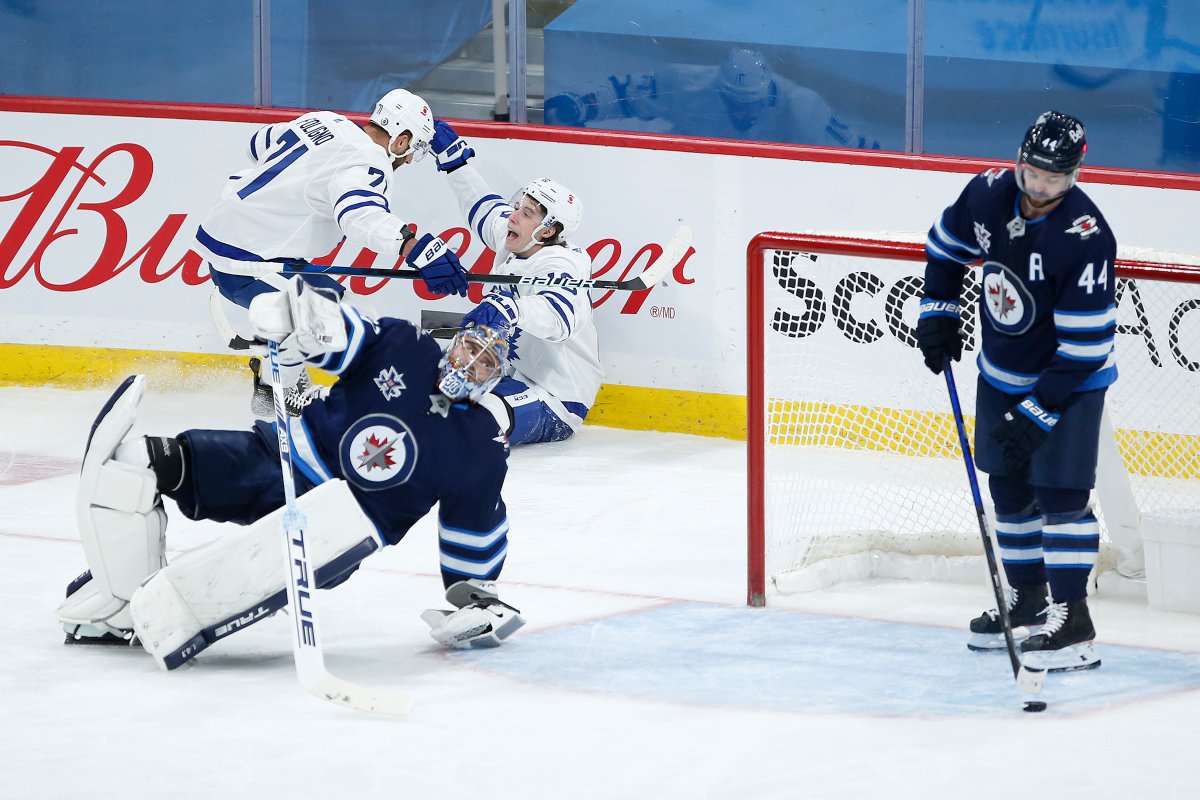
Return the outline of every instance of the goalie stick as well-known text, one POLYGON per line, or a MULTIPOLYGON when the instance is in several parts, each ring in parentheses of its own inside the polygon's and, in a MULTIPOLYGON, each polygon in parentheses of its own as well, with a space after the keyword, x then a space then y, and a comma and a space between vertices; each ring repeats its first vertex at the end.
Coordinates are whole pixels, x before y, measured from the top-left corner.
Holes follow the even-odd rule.
MULTIPOLYGON (((674 235, 660 257, 637 277, 618 281, 590 278, 579 279, 575 278, 466 273, 467 282, 540 287, 544 286, 625 291, 642 291, 655 285, 688 254, 692 239, 692 228, 681 221, 674 235)), ((322 266, 302 261, 286 261, 279 265, 264 263, 245 266, 239 273, 254 277, 271 274, 299 275, 308 274, 341 275, 389 279, 420 280, 420 272, 414 269, 397 269, 363 268, 336 265, 322 266)))
POLYGON ((1044 685, 1046 674, 1045 670, 1028 668, 1024 666, 1017 651, 995 554, 988 531, 984 509, 970 446, 967 437, 957 390, 952 372, 950 357, 945 357, 943 370, 958 435, 960 447, 968 476, 987 564, 1007 649, 1015 681, 1024 696, 1024 711, 1038 712, 1047 708, 1044 702, 1027 698, 1040 693, 1044 685))
POLYGON ((324 664, 322 640, 315 607, 315 570, 310 566, 305 549, 306 518, 297 506, 293 470, 290 423, 282 402, 284 391, 280 374, 277 343, 268 342, 268 353, 272 377, 274 402, 281 471, 285 497, 285 511, 282 528, 288 604, 293 625, 292 636, 293 653, 299 682, 312 694, 333 703, 357 710, 396 715, 408 712, 412 700, 406 695, 372 689, 346 681, 330 674, 324 664))

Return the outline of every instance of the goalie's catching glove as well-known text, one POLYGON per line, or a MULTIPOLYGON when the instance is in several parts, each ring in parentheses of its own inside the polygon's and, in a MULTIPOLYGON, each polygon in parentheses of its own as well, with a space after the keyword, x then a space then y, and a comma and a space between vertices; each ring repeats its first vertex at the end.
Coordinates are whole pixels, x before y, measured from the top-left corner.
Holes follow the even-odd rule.
POLYGON ((339 298, 330 291, 313 287, 300 278, 296 277, 289 280, 285 290, 266 292, 253 298, 248 309, 248 319, 257 338, 278 343, 280 362, 284 364, 298 364, 313 357, 344 350, 348 342, 345 324, 341 311, 339 298))

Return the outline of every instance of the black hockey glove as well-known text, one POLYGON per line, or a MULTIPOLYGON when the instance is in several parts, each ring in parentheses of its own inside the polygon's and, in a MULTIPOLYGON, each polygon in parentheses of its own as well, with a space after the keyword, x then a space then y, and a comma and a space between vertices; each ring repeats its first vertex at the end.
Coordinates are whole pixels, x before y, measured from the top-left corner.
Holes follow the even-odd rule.
POLYGON ((939 300, 930 298, 922 300, 916 329, 917 343, 923 355, 926 366, 936 375, 942 373, 944 361, 948 357, 956 362, 961 359, 963 341, 960 331, 960 304, 955 300, 939 300))
POLYGON ((1043 445, 1060 418, 1061 414, 1049 411, 1032 393, 1003 415, 990 432, 991 437, 1001 445, 1003 460, 1007 474, 1014 477, 1023 477, 1029 472, 1031 456, 1043 445))

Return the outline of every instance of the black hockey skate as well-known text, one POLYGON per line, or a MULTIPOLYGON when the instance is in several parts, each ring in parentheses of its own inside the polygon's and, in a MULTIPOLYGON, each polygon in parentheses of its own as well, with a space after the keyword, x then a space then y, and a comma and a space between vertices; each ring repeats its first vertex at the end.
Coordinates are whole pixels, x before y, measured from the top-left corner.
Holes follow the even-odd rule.
MULTIPOLYGON (((1019 642, 1034 633, 1041 625, 1040 615, 1044 612, 1047 602, 1047 589, 1044 583, 1012 587, 1008 594, 1007 607, 1015 641, 1019 642)), ((970 622, 970 635, 967 646, 970 650, 978 652, 1004 650, 1006 646, 1000 615, 998 609, 991 609, 970 622)))
POLYGON ((1098 668, 1102 663, 1094 645, 1095 631, 1085 598, 1060 603, 1050 602, 1044 611, 1046 618, 1041 630, 1024 641, 1021 646, 1023 664, 1027 667, 1055 672, 1064 672, 1098 668))
MULTIPOLYGON (((306 370, 301 370, 297 384, 285 390, 284 407, 287 414, 292 417, 299 417, 304 409, 316 399, 324 397, 328 391, 326 387, 315 385, 306 370)), ((265 419, 274 419, 273 392, 271 382, 262 380, 261 371, 262 365, 260 357, 252 357, 248 362, 253 375, 253 393, 251 403, 251 411, 257 417, 265 419)))

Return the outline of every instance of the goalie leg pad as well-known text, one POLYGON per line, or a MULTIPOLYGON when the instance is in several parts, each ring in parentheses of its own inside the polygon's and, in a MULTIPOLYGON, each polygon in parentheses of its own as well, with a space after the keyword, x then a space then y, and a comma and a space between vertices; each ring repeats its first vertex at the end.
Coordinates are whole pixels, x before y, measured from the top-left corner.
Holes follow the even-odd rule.
MULTIPOLYGON (((96 417, 87 443, 76 500, 76 519, 91 578, 83 587, 69 595, 56 614, 70 633, 78 634, 80 624, 126 628, 116 621, 141 582, 164 564, 166 517, 157 490, 157 482, 143 436, 124 441, 133 425, 145 386, 145 376, 129 376, 114 393, 96 417)), ((127 623, 127 615, 119 620, 127 623)))
POLYGON ((456 606, 456 610, 427 609, 420 617, 430 626, 432 638, 444 646, 455 649, 472 649, 498 647, 503 641, 526 624, 519 610, 497 599, 494 583, 472 579, 453 584, 446 591, 447 600, 456 606))
MULTIPOLYGON (((149 579, 134 595, 130 605, 135 633, 145 648, 164 669, 175 669, 218 640, 268 616, 286 605, 282 519, 285 509, 280 509, 243 528, 181 555, 149 579)), ((312 563, 317 565, 314 583, 322 588, 342 581, 365 557, 379 548, 381 540, 344 481, 333 479, 298 497, 297 503, 306 516, 305 547, 312 563)))

